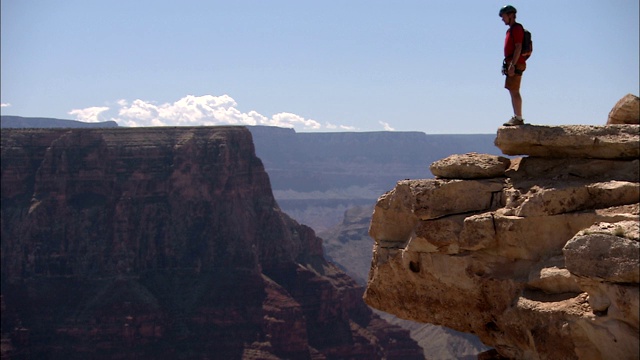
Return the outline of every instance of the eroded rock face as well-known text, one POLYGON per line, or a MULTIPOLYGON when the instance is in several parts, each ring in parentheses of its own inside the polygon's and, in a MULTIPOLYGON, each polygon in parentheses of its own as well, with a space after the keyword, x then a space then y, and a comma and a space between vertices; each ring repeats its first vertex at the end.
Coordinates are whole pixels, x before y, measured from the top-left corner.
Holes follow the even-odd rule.
POLYGON ((297 223, 280 211, 273 197, 268 176, 255 154, 249 130, 239 127, 194 128, 2 130, 2 178, 1 255, 3 356, 30 356, 34 358, 201 358, 224 359, 422 358, 421 349, 409 337, 407 331, 391 326, 372 314, 361 299, 363 289, 323 257, 322 242, 310 228, 297 223))
POLYGON ((522 359, 579 359, 638 358, 638 302, 639 270, 638 223, 640 219, 638 163, 639 136, 637 124, 603 127, 543 127, 527 126, 499 128, 496 143, 508 154, 518 153, 532 156, 511 160, 510 169, 492 179, 441 179, 400 181, 394 189, 379 198, 371 221, 370 234, 375 241, 372 265, 364 300, 371 306, 407 319, 447 326, 459 331, 474 333, 502 357, 522 359), (578 150, 590 138, 592 146, 578 150))

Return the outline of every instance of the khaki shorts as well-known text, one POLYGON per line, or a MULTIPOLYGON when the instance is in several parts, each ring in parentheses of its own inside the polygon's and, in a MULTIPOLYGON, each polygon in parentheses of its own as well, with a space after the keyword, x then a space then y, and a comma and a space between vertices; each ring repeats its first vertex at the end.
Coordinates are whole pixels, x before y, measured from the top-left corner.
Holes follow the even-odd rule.
POLYGON ((522 77, 522 73, 524 72, 526 68, 526 64, 516 64, 515 67, 516 74, 513 76, 506 76, 505 82, 505 86, 504 87, 509 90, 519 90, 520 88, 521 81, 522 77))

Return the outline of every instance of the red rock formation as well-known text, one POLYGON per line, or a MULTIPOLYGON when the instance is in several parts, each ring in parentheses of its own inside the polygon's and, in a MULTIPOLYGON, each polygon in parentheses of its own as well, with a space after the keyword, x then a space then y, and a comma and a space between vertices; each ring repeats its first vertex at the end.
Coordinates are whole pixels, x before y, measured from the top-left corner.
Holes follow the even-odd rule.
POLYGON ((421 358, 421 351, 404 330, 388 325, 371 313, 361 300, 363 288, 323 258, 321 241, 309 227, 298 224, 280 211, 272 195, 269 179, 254 151, 250 133, 242 127, 195 128, 2 130, 2 256, 2 330, 4 355, 59 358, 194 358, 223 359, 421 358))

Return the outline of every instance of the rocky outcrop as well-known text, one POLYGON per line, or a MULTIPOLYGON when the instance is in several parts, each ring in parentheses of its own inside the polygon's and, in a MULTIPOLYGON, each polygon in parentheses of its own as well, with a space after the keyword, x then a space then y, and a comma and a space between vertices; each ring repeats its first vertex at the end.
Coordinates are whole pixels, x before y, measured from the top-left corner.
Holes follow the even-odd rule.
POLYGON ((510 160, 504 157, 486 154, 470 153, 461 155, 455 154, 443 159, 436 161, 430 165, 430 169, 434 176, 439 178, 456 179, 471 179, 490 178, 502 176, 510 165, 510 160))
POLYGON ((446 326, 458 331, 476 334, 486 344, 494 348, 495 356, 518 359, 634 359, 638 353, 639 256, 638 235, 640 188, 638 169, 640 146, 638 125, 586 126, 563 126, 557 127, 525 125, 499 128, 495 144, 507 155, 529 155, 511 159, 510 167, 498 176, 487 178, 463 162, 447 161, 454 170, 439 169, 444 174, 456 174, 456 178, 399 181, 395 188, 379 198, 370 225, 370 234, 375 242, 365 301, 371 306, 406 319, 446 326))
POLYGON ((281 212, 273 197, 268 176, 255 154, 250 131, 240 127, 190 128, 2 130, 2 198, 1 207, 2 355, 20 358, 109 358, 245 359, 422 358, 421 349, 408 336, 408 332, 379 319, 362 301, 363 288, 323 258, 322 242, 310 228, 297 223, 281 212))
MULTIPOLYGON (((365 284, 371 264, 371 239, 368 234, 369 226, 374 205, 364 207, 355 207, 345 211, 343 223, 328 231, 321 232, 325 254, 331 261, 337 264, 360 283, 365 284)), ((410 331, 411 336, 423 349, 425 359, 475 359, 478 354, 488 349, 472 334, 462 333, 440 326, 400 319, 388 313, 377 312, 381 317, 391 323, 396 324, 410 331)))
POLYGON ((638 159, 640 152, 637 141, 637 127, 624 125, 595 126, 528 126, 503 127, 498 133, 495 143, 505 155, 527 155, 533 157, 572 158, 619 159, 638 159))
POLYGON ((628 94, 619 100, 609 113, 607 123, 608 125, 615 124, 640 124, 640 98, 632 94, 628 94))

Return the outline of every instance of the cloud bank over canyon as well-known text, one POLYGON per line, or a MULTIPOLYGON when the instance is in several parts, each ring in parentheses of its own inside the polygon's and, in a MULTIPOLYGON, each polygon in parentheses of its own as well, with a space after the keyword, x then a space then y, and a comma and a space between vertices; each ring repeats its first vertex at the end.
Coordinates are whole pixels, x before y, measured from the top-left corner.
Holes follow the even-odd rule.
MULTIPOLYGON (((87 122, 116 121, 120 126, 131 127, 164 126, 260 125, 284 127, 307 131, 354 131, 358 129, 348 125, 339 125, 326 122, 322 123, 312 119, 308 119, 296 114, 285 112, 280 112, 269 117, 254 111, 244 112, 239 110, 237 102, 227 94, 219 96, 207 95, 198 96, 188 95, 172 103, 159 103, 138 99, 131 101, 124 99, 118 100, 114 106, 98 106, 70 110, 69 114, 75 116, 76 120, 87 122)), ((383 127, 387 130, 391 127, 385 123, 383 127)))

